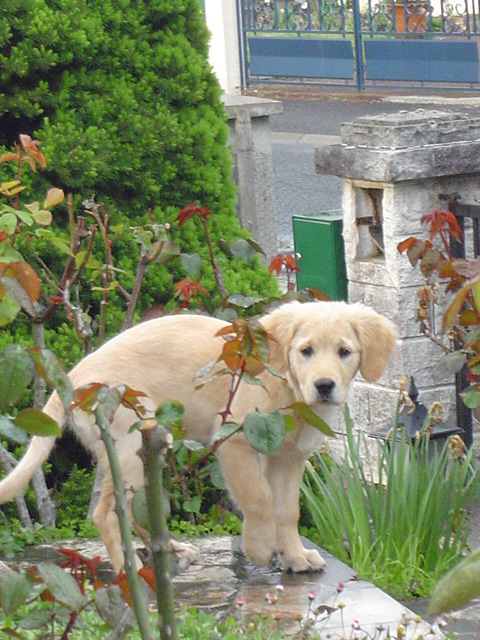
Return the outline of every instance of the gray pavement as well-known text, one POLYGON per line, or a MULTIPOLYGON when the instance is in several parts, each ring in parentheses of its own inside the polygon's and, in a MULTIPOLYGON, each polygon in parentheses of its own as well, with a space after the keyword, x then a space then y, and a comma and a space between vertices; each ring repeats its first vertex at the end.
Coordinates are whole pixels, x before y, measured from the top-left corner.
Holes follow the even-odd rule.
POLYGON ((293 250, 293 239, 291 218, 293 214, 306 214, 341 209, 341 180, 334 176, 322 176, 315 173, 314 158, 315 148, 322 145, 333 144, 340 141, 341 125, 358 117, 421 109, 449 111, 458 111, 469 114, 480 113, 480 97, 468 95, 457 97, 441 95, 362 95, 360 99, 357 93, 328 96, 322 90, 318 96, 303 97, 299 99, 292 97, 292 93, 285 90, 287 95, 269 93, 268 97, 281 100, 283 105, 283 113, 270 117, 273 161, 274 165, 277 226, 280 251, 289 251, 293 250))

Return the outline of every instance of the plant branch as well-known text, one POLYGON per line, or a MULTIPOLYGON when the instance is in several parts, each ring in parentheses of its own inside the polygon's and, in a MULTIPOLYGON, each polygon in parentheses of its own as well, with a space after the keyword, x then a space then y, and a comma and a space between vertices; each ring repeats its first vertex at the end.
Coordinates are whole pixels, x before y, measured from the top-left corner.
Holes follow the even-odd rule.
POLYGON ((160 640, 175 640, 177 636, 176 630, 173 585, 170 575, 170 567, 171 545, 164 504, 163 468, 166 466, 165 455, 172 443, 172 435, 164 428, 155 423, 152 427, 146 426, 141 429, 142 439, 142 447, 140 455, 144 465, 146 497, 149 527, 157 603, 159 619, 160 640))
POLYGON ((142 591, 139 577, 136 570, 136 561, 129 518, 127 512, 127 505, 124 482, 114 441, 110 432, 110 422, 104 411, 101 402, 95 410, 96 423, 100 429, 101 437, 106 449, 114 485, 115 499, 115 512, 119 522, 125 557, 125 570, 130 588, 130 592, 142 639, 147 640, 153 640, 151 633, 147 607, 142 591))

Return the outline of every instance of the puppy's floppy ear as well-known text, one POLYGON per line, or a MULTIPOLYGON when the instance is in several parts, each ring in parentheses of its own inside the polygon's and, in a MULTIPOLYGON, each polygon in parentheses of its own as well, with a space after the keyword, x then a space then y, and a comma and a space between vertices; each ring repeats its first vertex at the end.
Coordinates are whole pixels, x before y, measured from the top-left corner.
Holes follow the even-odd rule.
POLYGON ((290 343, 295 333, 298 326, 297 307, 301 303, 290 303, 275 310, 261 319, 261 325, 268 331, 272 338, 269 342, 269 362, 277 372, 282 373, 286 372, 289 367, 288 355, 290 343))
POLYGON ((387 364, 389 358, 395 346, 397 335, 396 329, 392 322, 369 308, 362 305, 351 305, 352 317, 352 324, 358 336, 361 348, 360 372, 367 382, 373 382, 379 378, 383 372, 387 364))

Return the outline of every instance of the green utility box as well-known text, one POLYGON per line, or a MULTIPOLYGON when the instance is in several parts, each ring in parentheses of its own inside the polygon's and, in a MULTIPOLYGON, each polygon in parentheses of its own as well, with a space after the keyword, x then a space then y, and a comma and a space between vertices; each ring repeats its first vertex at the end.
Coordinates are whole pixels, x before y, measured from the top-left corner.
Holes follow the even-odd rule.
POLYGON ((342 233, 343 218, 341 210, 308 215, 293 215, 293 231, 296 263, 300 270, 296 273, 298 289, 313 288, 320 290, 334 300, 347 300, 348 292, 342 233))

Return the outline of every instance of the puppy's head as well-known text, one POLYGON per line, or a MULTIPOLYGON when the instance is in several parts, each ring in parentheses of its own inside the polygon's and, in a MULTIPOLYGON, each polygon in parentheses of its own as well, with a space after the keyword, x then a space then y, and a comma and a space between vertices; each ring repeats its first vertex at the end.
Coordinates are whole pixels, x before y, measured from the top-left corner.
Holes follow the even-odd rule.
POLYGON ((359 304, 349 305, 343 302, 314 302, 302 304, 294 302, 282 306, 263 319, 262 323, 273 337, 270 348, 270 360, 274 368, 285 374, 298 399, 310 404, 324 403, 337 405, 345 402, 349 384, 359 370, 367 381, 374 381, 380 377, 394 348, 397 334, 393 324, 388 320, 371 309, 359 304))

